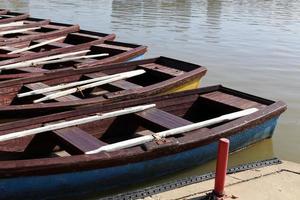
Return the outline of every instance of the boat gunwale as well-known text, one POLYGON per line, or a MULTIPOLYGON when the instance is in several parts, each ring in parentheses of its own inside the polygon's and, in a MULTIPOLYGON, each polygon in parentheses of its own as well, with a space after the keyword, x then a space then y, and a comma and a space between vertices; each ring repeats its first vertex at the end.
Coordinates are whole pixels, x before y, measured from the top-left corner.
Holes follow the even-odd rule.
POLYGON ((141 55, 147 52, 147 49, 148 47, 144 45, 140 45, 137 47, 132 49, 116 55, 106 58, 100 60, 94 61, 91 63, 84 63, 76 64, 77 69, 78 68, 91 67, 96 67, 100 65, 103 65, 111 63, 119 63, 128 60, 128 58, 133 57, 140 55, 141 55))

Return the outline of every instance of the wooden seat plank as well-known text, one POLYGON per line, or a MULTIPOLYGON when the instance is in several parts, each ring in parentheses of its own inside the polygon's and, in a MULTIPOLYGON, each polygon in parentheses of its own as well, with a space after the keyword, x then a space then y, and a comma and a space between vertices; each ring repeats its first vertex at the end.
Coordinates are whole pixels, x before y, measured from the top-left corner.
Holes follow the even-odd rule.
POLYGON ((60 146, 69 153, 72 154, 81 154, 98 148, 107 144, 79 128, 77 127, 69 127, 71 128, 67 128, 53 131, 53 132, 58 140, 58 145, 60 146))
POLYGON ((143 119, 160 126, 164 128, 171 129, 176 128, 194 123, 189 121, 174 115, 156 108, 152 108, 144 111, 143 112, 135 113, 135 115, 143 119))
POLYGON ((140 67, 155 71, 166 74, 173 76, 178 76, 183 74, 186 72, 177 69, 166 67, 168 66, 164 66, 156 63, 148 63, 150 64, 139 65, 140 67))
POLYGON ((242 109, 246 109, 254 107, 259 107, 266 106, 255 101, 253 101, 243 98, 229 94, 219 91, 215 91, 205 94, 199 96, 215 101, 229 105, 235 107, 242 109))

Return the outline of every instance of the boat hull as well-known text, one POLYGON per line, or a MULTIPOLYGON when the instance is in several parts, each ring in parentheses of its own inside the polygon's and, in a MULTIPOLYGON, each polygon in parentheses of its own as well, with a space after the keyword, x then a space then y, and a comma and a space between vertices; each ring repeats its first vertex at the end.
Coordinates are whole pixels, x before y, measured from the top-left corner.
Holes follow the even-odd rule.
POLYGON ((144 54, 141 54, 137 56, 129 59, 127 62, 136 61, 144 59, 145 55, 144 57, 144 54))
MULTIPOLYGON (((215 158, 217 149, 217 141, 209 144, 174 154, 150 160, 119 166, 85 171, 39 176, 33 176, 4 179, 0 179, 0 190, 1 194, 0 199, 50 199, 78 197, 101 192, 110 189, 117 188, 131 184, 141 182, 146 180, 160 177, 184 169, 196 166, 204 163, 215 158)), ((230 147, 231 152, 244 148, 249 145, 264 139, 272 137, 273 132, 277 123, 277 116, 271 119, 262 123, 257 126, 235 134, 229 137, 231 142, 230 147)))
POLYGON ((177 87, 175 87, 171 89, 164 93, 162 94, 169 94, 171 93, 184 91, 189 90, 196 89, 200 87, 201 77, 195 79, 188 81, 188 82, 177 87))

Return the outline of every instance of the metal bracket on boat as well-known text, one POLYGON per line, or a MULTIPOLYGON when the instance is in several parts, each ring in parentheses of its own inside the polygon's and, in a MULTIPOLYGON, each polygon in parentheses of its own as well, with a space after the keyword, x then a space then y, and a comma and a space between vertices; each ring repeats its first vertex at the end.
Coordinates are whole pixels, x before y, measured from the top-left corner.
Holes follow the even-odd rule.
MULTIPOLYGON (((153 186, 142 189, 137 190, 135 191, 127 192, 101 198, 98 200, 131 200, 140 199, 163 192, 182 187, 192 184, 202 182, 207 180, 212 179, 215 177, 215 173, 211 172, 198 176, 195 176, 182 179, 171 182, 153 186)), ((230 174, 239 172, 251 169, 254 169, 272 165, 280 164, 283 162, 276 158, 266 160, 253 162, 252 163, 239 165, 235 167, 231 168, 227 170, 227 174, 230 174)))
POLYGON ((154 141, 158 144, 163 144, 167 142, 166 139, 161 137, 156 134, 152 134, 153 138, 154 136, 154 141))
POLYGON ((76 88, 78 93, 79 91, 82 96, 83 97, 85 97, 82 91, 79 86, 77 87, 76 88))

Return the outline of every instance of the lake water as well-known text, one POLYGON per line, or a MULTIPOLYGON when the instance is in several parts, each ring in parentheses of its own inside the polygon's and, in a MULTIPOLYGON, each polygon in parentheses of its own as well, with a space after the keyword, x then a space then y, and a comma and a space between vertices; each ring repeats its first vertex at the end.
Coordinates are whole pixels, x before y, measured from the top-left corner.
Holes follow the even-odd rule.
MULTIPOLYGON (((74 1, 70 0, 61 1, 57 0, 1 0, 0 7, 22 12, 29 12, 32 16, 42 18, 49 18, 55 21, 80 24, 82 28, 109 33, 113 32, 117 34, 117 40, 147 45, 150 49, 145 57, 150 57, 162 55, 197 63, 206 66, 209 70, 207 76, 202 80, 203 85, 220 84, 267 98, 285 101, 288 105, 288 111, 281 117, 273 139, 262 142, 235 154, 230 157, 230 165, 276 156, 282 159, 300 162, 300 42, 300 0, 241 0, 237 1, 223 0, 91 0, 74 1)), ((168 178, 171 179, 193 174, 198 174, 212 169, 214 164, 212 162, 203 167, 190 170, 168 178)))

